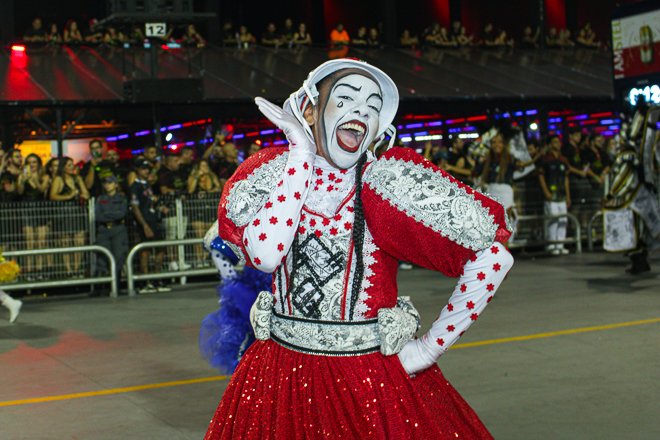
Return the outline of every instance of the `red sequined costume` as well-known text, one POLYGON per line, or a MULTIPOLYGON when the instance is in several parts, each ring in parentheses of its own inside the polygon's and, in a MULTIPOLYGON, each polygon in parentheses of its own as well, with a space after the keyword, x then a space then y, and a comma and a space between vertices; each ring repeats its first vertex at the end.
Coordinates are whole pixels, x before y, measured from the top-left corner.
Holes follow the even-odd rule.
POLYGON ((492 439, 478 417, 443 376, 435 361, 479 316, 511 266, 512 258, 501 244, 510 236, 501 204, 465 186, 411 150, 394 147, 377 160, 371 155, 363 169, 361 196, 365 221, 363 255, 358 259, 354 247, 356 167, 346 170, 335 169, 322 158, 292 149, 270 148, 251 156, 226 183, 219 209, 220 236, 251 266, 273 274, 274 317, 291 317, 282 327, 272 329, 272 338, 254 343, 241 360, 207 432, 206 439, 323 439, 492 439), (399 258, 462 279, 429 334, 420 339, 437 351, 433 366, 409 377, 398 355, 385 356, 368 344, 367 337, 352 333, 357 324, 373 321, 379 316, 379 310, 397 306, 396 276, 399 258), (355 344, 354 355, 329 355, 323 350, 327 342, 306 327, 310 322, 346 324, 342 339, 331 344, 355 344), (303 340, 304 349, 296 349, 296 339, 303 340))

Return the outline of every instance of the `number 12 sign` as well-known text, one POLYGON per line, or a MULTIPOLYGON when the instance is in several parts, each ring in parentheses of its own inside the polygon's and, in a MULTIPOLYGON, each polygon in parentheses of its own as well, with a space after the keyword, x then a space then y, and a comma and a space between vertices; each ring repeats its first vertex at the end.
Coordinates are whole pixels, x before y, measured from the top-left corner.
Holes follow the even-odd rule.
POLYGON ((145 33, 146 37, 166 37, 167 28, 166 23, 145 23, 145 33))

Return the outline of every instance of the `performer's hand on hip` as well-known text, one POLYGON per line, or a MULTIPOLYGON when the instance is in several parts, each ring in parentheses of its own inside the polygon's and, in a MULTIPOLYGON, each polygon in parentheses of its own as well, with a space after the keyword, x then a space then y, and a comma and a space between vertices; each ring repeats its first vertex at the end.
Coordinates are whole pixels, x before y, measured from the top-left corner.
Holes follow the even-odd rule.
POLYGON ((315 154, 317 150, 315 144, 309 140, 300 122, 294 117, 285 112, 282 108, 261 97, 256 97, 255 102, 258 106, 259 110, 272 122, 281 129, 290 143, 290 147, 293 149, 305 150, 315 154))
POLYGON ((422 339, 411 339, 397 355, 405 371, 410 375, 412 375, 425 369, 435 364, 437 360, 437 355, 426 348, 423 342, 425 338, 424 336, 422 339))

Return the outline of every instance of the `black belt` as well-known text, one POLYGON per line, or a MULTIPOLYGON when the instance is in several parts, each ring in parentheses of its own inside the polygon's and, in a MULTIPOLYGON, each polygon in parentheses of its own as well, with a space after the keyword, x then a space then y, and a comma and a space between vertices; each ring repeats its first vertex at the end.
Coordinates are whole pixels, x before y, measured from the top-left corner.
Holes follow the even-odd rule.
POLYGON ((122 220, 111 222, 98 222, 98 225, 103 226, 104 226, 107 228, 111 228, 115 226, 123 225, 125 222, 126 221, 122 219, 122 220))

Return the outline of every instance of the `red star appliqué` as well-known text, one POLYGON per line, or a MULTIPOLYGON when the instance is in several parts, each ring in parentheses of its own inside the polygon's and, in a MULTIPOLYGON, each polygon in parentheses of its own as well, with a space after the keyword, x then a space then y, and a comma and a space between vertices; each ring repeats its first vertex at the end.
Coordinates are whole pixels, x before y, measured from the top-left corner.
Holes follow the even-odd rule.
POLYGON ((257 257, 255 257, 253 261, 255 264, 256 265, 260 265, 261 263, 260 259, 257 257))
POLYGON ((323 180, 322 179, 318 179, 315 181, 316 185, 321 185, 323 184, 323 180))
POLYGON ((314 188, 314 191, 318 191, 319 189, 318 185, 317 187, 316 185, 314 188))
POLYGON ((337 228, 334 227, 330 229, 330 234, 334 236, 337 235, 338 231, 337 228))
POLYGON ((456 329, 455 328, 453 325, 449 325, 448 327, 447 325, 447 331, 452 332, 456 329))
POLYGON ((284 195, 279 195, 277 199, 279 203, 285 202, 286 198, 284 195))
POLYGON ((342 182, 342 179, 337 179, 335 182, 335 184, 338 184, 342 182))
POLYGON ((466 307, 471 310, 475 308, 474 302, 470 301, 468 303, 467 301, 466 307))
POLYGON ((466 284, 462 284, 460 288, 461 292, 466 292, 467 288, 466 284))
POLYGON ((298 200, 300 200, 301 196, 302 195, 298 192, 295 192, 294 197, 298 200))
POLYGON ((290 227, 294 224, 293 223, 292 219, 289 219, 286 221, 286 225, 290 227))
POLYGON ((346 174, 347 172, 347 170, 340 170, 340 174, 346 174))
POLYGON ((308 170, 309 166, 307 162, 306 161, 303 165, 303 168, 306 170, 308 170))
POLYGON ((492 292, 494 289, 494 285, 491 283, 490 282, 487 286, 487 290, 490 292, 492 292))
POLYGON ((339 214, 337 214, 334 218, 335 221, 337 221, 341 220, 341 215, 339 214))
POLYGON ((296 171, 295 168, 291 168, 288 170, 288 174, 291 176, 293 176, 294 175, 296 171))
POLYGON ((322 221, 322 223, 324 226, 328 226, 330 224, 330 220, 326 218, 325 217, 322 221))
POLYGON ((259 219, 255 219, 253 222, 253 226, 259 226, 260 222, 260 220, 259 219))
POLYGON ((438 338, 437 341, 438 345, 443 346, 444 344, 444 340, 442 338, 438 338))
POLYGON ((491 297, 488 297, 487 302, 488 303, 492 300, 493 296, 489 296, 491 297))
POLYGON ((472 321, 476 321, 478 317, 478 314, 476 313, 472 313, 470 317, 472 321))
POLYGON ((334 173, 330 173, 328 176, 328 179, 332 181, 334 181, 336 177, 334 173))
POLYGON ((333 190, 334 189, 333 185, 329 185, 327 188, 328 193, 329 192, 333 190))
POLYGON ((266 209, 269 209, 273 206, 272 201, 271 203, 270 201, 266 203, 265 206, 266 209))
POLYGON ((452 304, 450 303, 449 305, 448 303, 447 310, 450 312, 452 312, 454 308, 452 304))
POLYGON ((268 236, 264 233, 261 233, 259 237, 260 242, 261 241, 265 241, 265 240, 267 237, 268 236))
POLYGON ((320 238, 322 236, 322 232, 319 230, 315 230, 314 233, 316 236, 320 238))
POLYGON ((492 248, 490 249, 493 254, 497 254, 499 252, 499 248, 496 246, 492 246, 494 247, 490 247, 492 248))
POLYGON ((349 206, 348 208, 347 206, 347 210, 350 212, 354 212, 354 208, 349 206))
POLYGON ((303 213, 301 216, 301 220, 300 218, 301 221, 305 221, 306 217, 305 213, 304 215, 303 213))
POLYGON ((316 225, 316 221, 315 219, 311 219, 309 223, 311 225, 309 226, 315 227, 316 225))
POLYGON ((317 176, 321 176, 323 173, 323 171, 319 168, 316 169, 316 174, 317 176))
POLYGON ((350 230, 351 229, 351 225, 350 222, 346 222, 344 225, 344 227, 346 230, 350 230))
POLYGON ((473 262, 475 262, 477 259, 476 253, 474 256, 473 254, 470 258, 470 261, 473 262))
POLYGON ((300 226, 299 229, 299 233, 304 234, 305 232, 305 228, 304 226, 300 226))
POLYGON ((501 270, 501 265, 499 263, 495 263, 493 267, 493 269, 495 272, 499 272, 497 271, 501 270))
POLYGON ((283 251, 284 247, 282 243, 279 243, 277 247, 278 251, 281 251, 279 252, 283 251))
POLYGON ((278 219, 274 216, 270 218, 269 221, 271 224, 276 225, 278 223, 278 219))
POLYGON ((477 276, 477 278, 481 281, 483 281, 485 278, 485 274, 483 272, 479 272, 477 276))

